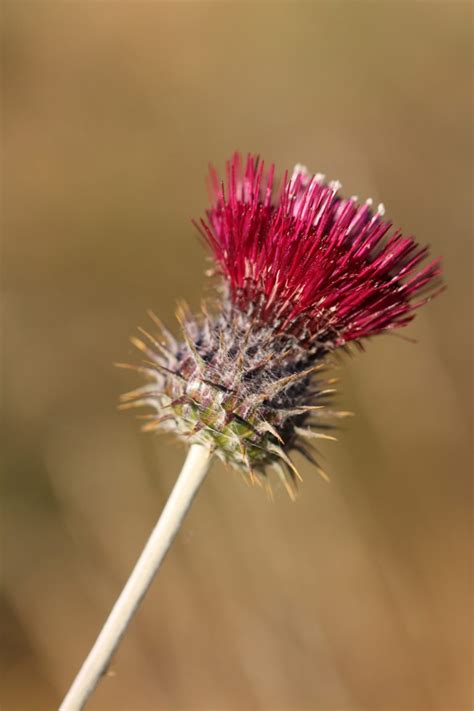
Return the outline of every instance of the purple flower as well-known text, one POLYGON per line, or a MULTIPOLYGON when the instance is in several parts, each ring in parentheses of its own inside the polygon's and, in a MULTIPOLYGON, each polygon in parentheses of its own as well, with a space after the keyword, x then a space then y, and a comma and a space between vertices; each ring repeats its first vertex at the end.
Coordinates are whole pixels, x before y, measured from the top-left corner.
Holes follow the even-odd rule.
POLYGON ((330 408, 334 382, 323 377, 333 350, 406 324, 413 318, 414 310, 432 297, 440 270, 439 259, 422 266, 428 250, 397 231, 390 233, 391 224, 383 220, 383 206, 373 212, 370 200, 361 206, 355 198, 339 198, 337 182, 326 184, 322 175, 311 176, 303 166, 297 166, 290 178, 286 172, 277 192, 273 188, 274 165, 266 171, 257 158, 249 156, 243 171, 238 153, 227 164, 226 184, 220 183, 213 168, 210 174, 212 206, 198 226, 212 251, 221 282, 214 305, 203 304, 202 313, 194 316, 185 305, 177 311, 182 334, 177 339, 153 316, 159 332, 156 337, 141 329, 143 339, 131 339, 146 356, 146 362, 136 369, 145 374, 148 383, 122 397, 122 407, 149 407, 145 429, 170 432, 189 443, 204 444, 227 463, 247 474, 252 482, 268 485, 267 467, 273 467, 292 497, 299 475, 289 453, 296 449, 319 467, 311 440, 331 437, 332 419, 346 414, 330 408))
POLYGON ((345 199, 338 195, 339 182, 325 183, 322 175, 311 176, 303 166, 297 166, 290 179, 286 172, 278 191, 274 190, 274 165, 265 171, 263 162, 250 154, 243 170, 239 153, 227 163, 227 181, 221 184, 214 169, 209 173, 214 203, 199 227, 211 248, 219 270, 229 285, 231 298, 236 307, 244 311, 252 307, 254 318, 281 333, 291 334, 309 344, 317 343, 328 350, 352 341, 405 325, 412 319, 416 308, 425 303, 440 271, 440 260, 433 261, 420 268, 429 250, 397 230, 391 233, 391 223, 383 220, 384 210, 382 204, 373 212, 371 200, 361 205, 356 198, 345 199))

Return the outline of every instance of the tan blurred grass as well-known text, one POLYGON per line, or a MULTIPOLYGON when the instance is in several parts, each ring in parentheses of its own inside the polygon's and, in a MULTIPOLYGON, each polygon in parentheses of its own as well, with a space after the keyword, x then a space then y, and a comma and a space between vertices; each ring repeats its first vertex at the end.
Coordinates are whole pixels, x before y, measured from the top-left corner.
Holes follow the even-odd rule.
POLYGON ((383 200, 395 222, 444 255, 448 292, 428 307, 407 333, 419 344, 386 337, 369 344, 365 356, 343 364, 341 402, 358 413, 336 445, 324 447, 333 483, 328 487, 307 467, 301 499, 292 506, 281 493, 274 504, 216 465, 178 541, 90 708, 99 711, 296 710, 457 711, 470 708, 471 604, 471 289, 471 9, 469 3, 84 2, 3 2, 3 165, 5 206, 3 258, 4 360, 3 486, 6 560, 2 603, 4 616, 2 711, 41 711, 55 706, 90 645, 159 512, 181 463, 183 450, 171 442, 138 434, 136 422, 115 412, 116 395, 133 383, 110 364, 131 357, 126 338, 150 306, 172 325, 175 299, 181 295, 197 305, 206 261, 187 218, 201 214, 206 201, 203 178, 208 159, 220 165, 233 148, 257 151, 283 168, 300 160, 343 181, 346 191, 383 200))

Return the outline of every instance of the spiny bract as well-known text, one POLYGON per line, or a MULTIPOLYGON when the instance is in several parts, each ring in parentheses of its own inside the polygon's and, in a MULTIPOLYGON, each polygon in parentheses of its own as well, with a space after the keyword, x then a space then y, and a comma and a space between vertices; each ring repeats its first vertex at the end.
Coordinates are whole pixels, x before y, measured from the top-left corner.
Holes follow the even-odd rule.
POLYGON ((255 327, 252 317, 227 304, 221 313, 212 316, 204 305, 205 313, 198 319, 182 304, 178 316, 184 338, 180 341, 176 340, 154 315, 149 314, 160 331, 157 339, 141 328, 142 339, 133 338, 131 342, 147 356, 147 362, 139 369, 149 377, 150 383, 122 396, 122 408, 149 406, 154 413, 144 416, 149 420, 142 429, 170 432, 190 443, 200 443, 210 447, 224 461, 244 471, 254 483, 265 481, 265 468, 271 464, 292 497, 298 473, 288 454, 291 449, 298 450, 317 466, 308 439, 335 439, 324 431, 331 428, 327 418, 345 416, 328 408, 333 381, 320 379, 327 363, 317 359, 292 336, 277 335, 268 327, 255 327))
POLYGON ((183 336, 177 341, 152 313, 159 332, 156 337, 141 329, 142 338, 131 340, 147 356, 144 364, 136 369, 144 373, 149 383, 121 397, 123 408, 149 406, 145 429, 171 432, 187 442, 204 444, 223 460, 248 475, 252 482, 268 485, 266 468, 272 466, 293 498, 299 475, 288 453, 297 449, 318 467, 310 439, 329 438, 330 419, 348 414, 329 409, 333 382, 321 379, 332 352, 360 339, 405 324, 413 317, 412 310, 426 301, 426 296, 414 305, 411 299, 439 275, 439 262, 433 262, 418 272, 413 271, 428 251, 399 233, 381 242, 391 225, 381 220, 382 208, 373 213, 369 203, 361 207, 354 198, 343 200, 337 196, 339 183, 324 184, 322 175, 310 177, 305 169, 298 165, 289 181, 285 174, 278 196, 273 198, 273 165, 265 176, 262 163, 249 155, 244 173, 237 153, 227 167, 227 186, 220 186, 214 170, 210 170, 214 201, 207 221, 201 221, 200 229, 210 245, 222 283, 212 309, 203 303, 201 315, 195 317, 184 304, 177 313, 183 336))

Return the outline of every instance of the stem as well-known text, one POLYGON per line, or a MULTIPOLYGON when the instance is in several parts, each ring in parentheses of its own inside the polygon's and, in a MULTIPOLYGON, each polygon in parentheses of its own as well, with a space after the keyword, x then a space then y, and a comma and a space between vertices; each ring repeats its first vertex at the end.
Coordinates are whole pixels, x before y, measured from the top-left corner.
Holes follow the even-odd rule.
POLYGON ((94 690, 100 678, 104 674, 117 647, 140 603, 149 587, 181 525, 183 519, 208 471, 211 457, 211 450, 199 445, 191 445, 181 472, 158 521, 126 584, 112 610, 96 641, 61 705, 58 711, 80 711, 94 690))

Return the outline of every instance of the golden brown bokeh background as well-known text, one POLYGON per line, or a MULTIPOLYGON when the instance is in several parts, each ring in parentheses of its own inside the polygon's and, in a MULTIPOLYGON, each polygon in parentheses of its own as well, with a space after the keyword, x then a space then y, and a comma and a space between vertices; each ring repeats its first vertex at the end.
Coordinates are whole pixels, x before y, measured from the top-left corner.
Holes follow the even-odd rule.
POLYGON ((258 152, 282 170, 300 161, 343 182, 346 193, 383 200, 393 221, 444 256, 447 292, 427 306, 405 333, 419 343, 383 336, 368 344, 366 354, 341 364, 341 404, 357 413, 335 443, 322 448, 333 482, 327 486, 309 466, 302 465, 305 481, 296 505, 277 489, 274 504, 216 463, 175 545, 90 706, 91 711, 464 711, 471 708, 471 330, 471 88, 472 10, 468 2, 131 2, 3 1, 3 158, 4 197, 3 290, 4 336, 2 509, 6 528, 2 602, 2 711, 46 711, 57 706, 124 582, 165 501, 185 454, 182 445, 140 433, 136 420, 116 411, 117 396, 137 381, 111 364, 135 357, 127 340, 150 306, 171 326, 176 297, 198 306, 207 261, 188 218, 202 214, 207 200, 203 179, 210 159, 220 167, 234 149, 258 152))

